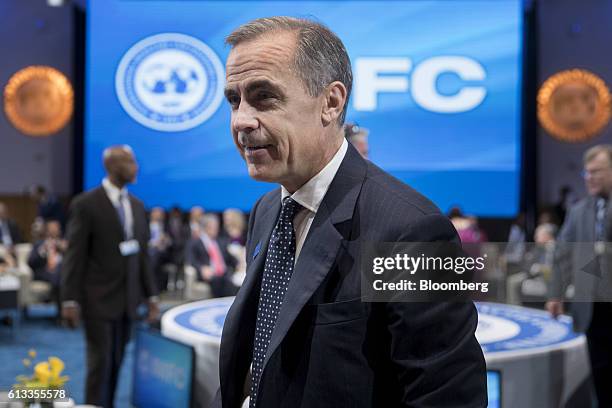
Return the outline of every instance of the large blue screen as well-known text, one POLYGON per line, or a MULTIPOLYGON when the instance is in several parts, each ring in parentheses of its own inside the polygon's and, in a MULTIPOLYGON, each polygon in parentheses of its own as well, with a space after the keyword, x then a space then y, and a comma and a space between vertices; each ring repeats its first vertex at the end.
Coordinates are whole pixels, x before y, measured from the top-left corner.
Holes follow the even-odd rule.
POLYGON ((512 216, 517 213, 519 196, 522 23, 521 0, 443 1, 154 1, 90 0, 88 7, 85 138, 85 189, 97 185, 102 180, 101 150, 112 144, 131 144, 141 165, 137 184, 130 188, 150 206, 201 205, 208 210, 221 210, 231 206, 248 210, 260 195, 276 186, 249 180, 245 166, 234 146, 229 128, 230 108, 222 98, 225 62, 229 51, 223 40, 236 26, 258 17, 275 15, 310 16, 328 25, 345 43, 353 65, 354 85, 347 118, 370 130, 370 160, 431 198, 444 211, 457 204, 467 213, 480 216, 512 216))

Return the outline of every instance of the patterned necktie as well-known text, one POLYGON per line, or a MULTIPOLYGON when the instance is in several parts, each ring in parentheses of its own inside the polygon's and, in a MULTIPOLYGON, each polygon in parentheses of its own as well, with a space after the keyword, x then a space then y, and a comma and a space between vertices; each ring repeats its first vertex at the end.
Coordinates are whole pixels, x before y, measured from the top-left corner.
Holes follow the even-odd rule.
POLYGON ((276 225, 272 233, 265 261, 256 324, 254 343, 250 408, 255 408, 259 383, 262 372, 264 359, 279 312, 293 271, 296 246, 295 232, 293 226, 293 218, 303 207, 291 198, 287 196, 283 201, 281 212, 276 225))
POLYGON ((606 199, 599 197, 596 203, 596 222, 595 231, 596 241, 605 241, 605 226, 606 204, 606 199))

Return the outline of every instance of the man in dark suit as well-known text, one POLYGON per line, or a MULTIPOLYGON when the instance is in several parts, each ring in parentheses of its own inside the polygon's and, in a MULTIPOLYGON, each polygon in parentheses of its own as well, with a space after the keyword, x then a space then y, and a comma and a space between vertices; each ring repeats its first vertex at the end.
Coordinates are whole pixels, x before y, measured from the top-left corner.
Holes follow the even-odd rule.
POLYGON ((107 176, 99 187, 75 197, 71 205, 67 234, 69 244, 62 267, 62 317, 74 328, 83 317, 87 348, 86 403, 105 407, 112 407, 119 372, 126 343, 129 339, 131 323, 137 316, 137 307, 143 299, 147 299, 149 308, 148 320, 153 321, 158 317, 157 290, 148 262, 147 249, 149 238, 149 228, 143 203, 127 192, 126 185, 135 181, 138 167, 131 149, 127 146, 116 146, 105 149, 103 158, 107 176))
POLYGON ((578 202, 569 209, 559 235, 550 291, 550 298, 546 305, 547 309, 555 318, 564 312, 564 295, 570 283, 574 285, 574 294, 571 309, 574 331, 586 334, 595 389, 600 407, 612 407, 612 323, 612 291, 610 277, 610 244, 611 236, 610 221, 610 194, 612 190, 612 145, 595 145, 584 153, 584 177, 588 196, 578 202))
POLYGON ((251 211, 247 242, 247 276, 225 320, 220 353, 220 387, 212 406, 238 408, 249 394, 251 408, 301 407, 306 408, 429 406, 434 407, 483 407, 487 405, 485 364, 481 348, 474 337, 478 317, 472 302, 410 303, 406 302, 368 303, 361 301, 360 255, 368 242, 401 242, 452 241, 458 239, 452 225, 429 200, 364 159, 345 141, 342 127, 352 82, 349 58, 340 38, 323 26, 310 20, 276 17, 256 20, 239 27, 226 40, 233 47, 227 59, 225 95, 231 106, 231 128, 235 144, 245 160, 250 176, 257 180, 278 183, 282 186, 259 199, 251 211))
POLYGON ((227 250, 228 244, 227 239, 219 237, 219 220, 217 216, 213 214, 204 214, 201 220, 201 231, 196 238, 192 238, 188 241, 185 258, 187 263, 195 268, 197 272, 198 280, 209 283, 213 297, 220 297, 234 295, 237 288, 232 284, 231 277, 236 265, 236 261, 227 250))

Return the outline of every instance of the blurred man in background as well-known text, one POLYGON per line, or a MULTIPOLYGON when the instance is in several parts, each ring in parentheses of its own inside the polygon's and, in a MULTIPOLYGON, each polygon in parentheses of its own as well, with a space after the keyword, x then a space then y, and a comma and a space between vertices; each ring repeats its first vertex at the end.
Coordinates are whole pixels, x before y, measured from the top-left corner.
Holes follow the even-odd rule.
POLYGON ((149 231, 150 229, 149 251, 151 268, 156 278, 157 286, 160 291, 166 288, 168 280, 168 275, 163 266, 170 261, 170 247, 172 242, 170 236, 166 231, 165 214, 164 210, 160 207, 155 207, 150 211, 149 231))
POLYGON ((584 178, 588 195, 569 209, 557 240, 559 242, 551 284, 550 299, 546 304, 547 309, 555 318, 564 312, 563 300, 568 284, 573 283, 575 290, 571 311, 574 321, 574 330, 586 334, 595 388, 600 407, 612 407, 612 304, 609 297, 609 284, 604 281, 610 275, 604 255, 607 246, 603 243, 610 241, 609 204, 609 196, 612 189, 612 145, 597 145, 584 152, 584 178), (597 270, 585 272, 593 268, 597 270))
POLYGON ((192 238, 198 238, 200 234, 201 230, 201 221, 204 214, 204 209, 199 206, 195 206, 190 209, 189 216, 189 226, 190 234, 192 238))
POLYGON ((231 275, 236 265, 236 260, 228 253, 226 240, 219 237, 220 226, 218 217, 213 214, 205 214, 202 218, 201 233, 197 239, 191 239, 188 244, 186 256, 186 262, 195 268, 198 274, 198 280, 209 283, 213 297, 221 297, 235 294, 237 288, 231 283, 231 275))
POLYGON ((48 282, 51 286, 51 297, 58 305, 58 310, 61 309, 59 301, 60 275, 62 261, 67 247, 67 241, 63 239, 60 221, 56 220, 48 220, 45 224, 45 238, 35 243, 32 250, 29 255, 28 264, 32 270, 34 279, 48 282))
POLYGON ((83 317, 87 348, 86 403, 107 408, 112 407, 120 368, 133 320, 137 318, 137 307, 144 298, 148 299, 148 321, 154 321, 159 314, 155 281, 150 271, 147 248, 149 240, 149 228, 143 203, 127 191, 126 185, 135 182, 138 166, 130 146, 113 146, 104 150, 103 160, 107 175, 101 186, 75 197, 71 206, 67 232, 69 243, 62 269, 62 317, 74 328, 83 317))

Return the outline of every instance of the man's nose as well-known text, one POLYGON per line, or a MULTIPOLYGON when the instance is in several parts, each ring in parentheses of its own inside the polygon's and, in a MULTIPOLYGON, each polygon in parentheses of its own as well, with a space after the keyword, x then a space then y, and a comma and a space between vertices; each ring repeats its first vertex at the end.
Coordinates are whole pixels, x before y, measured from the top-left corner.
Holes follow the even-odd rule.
POLYGON ((232 126, 235 133, 243 132, 248 133, 258 128, 259 122, 256 116, 256 110, 252 107, 245 103, 241 103, 237 109, 233 112, 232 119, 232 126))

